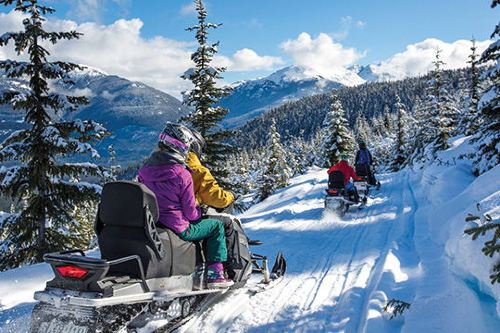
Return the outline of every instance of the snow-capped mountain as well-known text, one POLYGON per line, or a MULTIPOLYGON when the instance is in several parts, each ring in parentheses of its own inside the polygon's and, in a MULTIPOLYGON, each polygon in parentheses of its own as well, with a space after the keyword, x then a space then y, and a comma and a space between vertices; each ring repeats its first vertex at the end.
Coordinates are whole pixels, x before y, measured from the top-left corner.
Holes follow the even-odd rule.
POLYGON ((304 97, 322 93, 345 86, 353 86, 378 79, 375 74, 362 76, 359 74, 367 72, 365 67, 353 67, 346 70, 343 74, 327 78, 319 74, 297 66, 291 66, 279 70, 266 77, 258 79, 238 82, 232 85, 233 91, 229 96, 222 100, 221 105, 230 109, 230 112, 224 124, 229 127, 236 127, 244 124, 250 120, 256 117, 268 109, 279 106, 289 101, 297 100, 304 97))
MULTIPOLYGON (((107 147, 112 144, 117 153, 119 161, 127 162, 136 160, 148 155, 154 145, 158 132, 166 121, 174 121, 187 113, 187 109, 183 106, 179 100, 168 94, 138 82, 134 82, 114 75, 108 75, 96 69, 88 68, 84 70, 76 72, 70 75, 75 84, 69 85, 58 82, 53 85, 55 89, 70 94, 87 96, 91 103, 78 109, 77 113, 64 115, 69 118, 91 119, 103 124, 112 132, 112 136, 99 144, 98 149, 101 153, 107 151, 107 147)), ((7 104, 0 109, 0 140, 13 130, 22 127, 22 113, 12 111, 7 104)), ((29 89, 24 81, 8 79, 3 75, 0 79, 0 91, 15 88, 29 89)))

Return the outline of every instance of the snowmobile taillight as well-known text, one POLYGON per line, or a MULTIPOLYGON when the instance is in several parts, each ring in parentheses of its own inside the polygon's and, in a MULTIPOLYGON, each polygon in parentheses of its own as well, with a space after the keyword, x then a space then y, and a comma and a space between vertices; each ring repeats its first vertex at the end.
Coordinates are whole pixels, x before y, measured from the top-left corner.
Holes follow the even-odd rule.
POLYGON ((80 267, 72 265, 67 265, 65 266, 60 266, 56 267, 56 269, 62 277, 68 278, 81 279, 87 275, 89 271, 80 267))
POLYGON ((334 189, 332 189, 328 190, 328 193, 331 194, 337 194, 338 192, 338 191, 334 189))

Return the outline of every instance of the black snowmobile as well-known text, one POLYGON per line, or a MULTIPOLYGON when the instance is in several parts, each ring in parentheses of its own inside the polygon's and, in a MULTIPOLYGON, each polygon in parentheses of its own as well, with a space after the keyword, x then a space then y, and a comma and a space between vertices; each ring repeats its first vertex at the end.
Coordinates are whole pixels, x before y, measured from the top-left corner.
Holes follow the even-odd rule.
POLYGON ((366 188, 367 192, 366 195, 368 195, 369 189, 371 187, 375 187, 378 191, 380 188, 380 182, 376 180, 374 176, 372 171, 369 166, 360 164, 355 165, 355 171, 358 176, 359 177, 363 179, 364 184, 360 184, 362 188, 366 188))
POLYGON ((159 213, 155 194, 142 184, 128 181, 107 183, 103 189, 95 225, 100 250, 101 258, 86 257, 83 251, 77 250, 46 254, 43 259, 52 266, 56 278, 47 282, 45 290, 36 292, 34 298, 39 301, 32 312, 31 333, 42 333, 136 332, 144 328, 148 331, 148 322, 163 323, 159 329, 155 323, 155 332, 170 332, 188 321, 194 314, 215 301, 230 289, 244 287, 254 271, 264 275, 262 283, 269 283, 285 274, 286 263, 282 254, 278 253, 274 267, 269 271, 266 257, 250 253, 249 246, 262 244, 258 241, 250 241, 245 234, 239 220, 228 215, 222 215, 217 218, 231 218, 239 240, 237 252, 240 265, 228 269, 228 275, 236 283, 229 289, 206 289, 203 249, 204 244, 183 241, 173 232, 157 225, 159 213))
POLYGON ((363 187, 361 182, 356 182, 360 187, 356 187, 358 193, 358 197, 344 188, 344 176, 342 172, 338 171, 334 171, 329 174, 328 189, 326 190, 325 203, 325 210, 328 212, 335 212, 337 215, 342 216, 347 212, 350 207, 356 205, 361 209, 367 201, 368 187, 363 187))

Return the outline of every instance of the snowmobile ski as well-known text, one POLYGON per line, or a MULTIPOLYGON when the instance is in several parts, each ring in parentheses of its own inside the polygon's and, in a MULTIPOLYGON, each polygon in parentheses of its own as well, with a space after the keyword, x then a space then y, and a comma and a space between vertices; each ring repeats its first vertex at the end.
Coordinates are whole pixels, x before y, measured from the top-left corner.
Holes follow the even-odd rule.
MULTIPOLYGON (((248 288, 248 292, 253 295, 272 288, 278 284, 282 281, 286 272, 287 266, 286 261, 282 253, 279 252, 275 260, 275 262, 270 272, 267 273, 263 272, 264 277, 262 281, 248 288)), ((254 270, 268 270, 267 265, 267 259, 264 259, 262 267, 254 263, 255 267, 254 270)))

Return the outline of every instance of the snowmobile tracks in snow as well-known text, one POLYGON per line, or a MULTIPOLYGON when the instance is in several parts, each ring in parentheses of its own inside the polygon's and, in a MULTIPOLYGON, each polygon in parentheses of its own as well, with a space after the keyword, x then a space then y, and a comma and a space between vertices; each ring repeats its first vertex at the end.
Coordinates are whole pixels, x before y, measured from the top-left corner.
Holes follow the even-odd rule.
MULTIPOLYGON (((342 331, 349 332, 370 332, 365 329, 370 307, 370 299, 380 288, 381 279, 385 270, 385 263, 395 241, 404 233, 412 232, 400 226, 402 219, 411 219, 411 215, 415 209, 411 194, 407 188, 408 180, 402 175, 383 175, 384 187, 375 193, 364 210, 351 210, 342 218, 327 216, 318 221, 317 207, 322 205, 321 198, 323 194, 322 184, 309 188, 306 197, 314 197, 310 193, 315 192, 315 198, 302 203, 295 203, 287 210, 301 212, 296 224, 292 216, 287 219, 279 219, 277 229, 268 229, 269 220, 256 218, 252 226, 259 233, 266 233, 266 238, 275 236, 282 241, 273 245, 285 250, 291 271, 279 282, 265 292, 249 293, 238 291, 201 315, 197 320, 193 321, 188 331, 207 332, 232 332, 253 330, 267 332, 317 331, 332 332, 342 331), (309 207, 310 214, 304 213, 304 205, 309 207), (405 212, 409 205, 411 212, 405 212), (281 230, 281 223, 286 224, 281 230)), ((289 213, 282 209, 277 211, 278 216, 282 211, 288 218, 289 213)), ((408 228, 414 222, 408 221, 408 228)))

